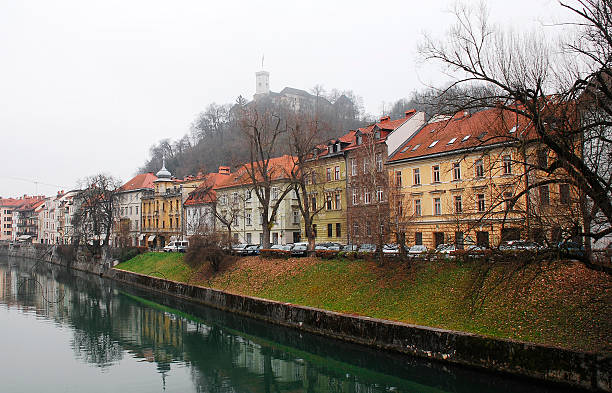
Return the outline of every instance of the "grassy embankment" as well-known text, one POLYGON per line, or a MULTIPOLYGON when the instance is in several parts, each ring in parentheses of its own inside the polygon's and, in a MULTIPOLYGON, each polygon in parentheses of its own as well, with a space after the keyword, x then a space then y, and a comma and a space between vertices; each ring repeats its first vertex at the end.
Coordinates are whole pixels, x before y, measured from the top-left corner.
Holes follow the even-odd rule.
POLYGON ((184 263, 181 254, 148 253, 120 264, 117 268, 215 288, 231 292, 331 310, 422 325, 465 331, 497 337, 535 342, 583 350, 612 351, 612 301, 611 278, 604 274, 591 271, 576 263, 557 263, 534 276, 528 275, 505 281, 503 285, 492 288, 481 307, 471 308, 467 290, 476 267, 448 262, 431 262, 414 265, 391 263, 379 268, 374 262, 341 260, 319 260, 315 258, 265 260, 259 257, 242 258, 222 267, 215 275, 206 264, 196 272, 184 263))

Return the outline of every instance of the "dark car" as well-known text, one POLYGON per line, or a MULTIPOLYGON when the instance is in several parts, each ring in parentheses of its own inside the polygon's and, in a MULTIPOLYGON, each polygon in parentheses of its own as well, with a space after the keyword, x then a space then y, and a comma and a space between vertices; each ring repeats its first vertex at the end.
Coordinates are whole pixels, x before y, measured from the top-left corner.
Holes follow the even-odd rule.
POLYGON ((242 256, 247 255, 247 248, 251 246, 253 246, 249 244, 237 244, 233 246, 232 247, 232 252, 233 254, 242 256))
POLYGON ((250 245, 246 247, 244 251, 244 255, 251 255, 251 256, 255 255, 259 255, 261 247, 261 245, 250 245))
POLYGON ((306 256, 308 252, 307 249, 308 248, 307 243, 295 243, 291 251, 292 256, 306 256))

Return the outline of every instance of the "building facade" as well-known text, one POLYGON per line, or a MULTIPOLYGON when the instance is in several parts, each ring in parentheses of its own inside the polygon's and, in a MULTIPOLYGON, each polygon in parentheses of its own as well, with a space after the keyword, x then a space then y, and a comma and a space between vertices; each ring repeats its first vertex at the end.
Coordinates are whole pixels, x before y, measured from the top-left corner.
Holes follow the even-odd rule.
POLYGON ((113 226, 113 236, 112 243, 116 246, 136 246, 140 244, 139 238, 141 234, 141 200, 144 192, 154 189, 154 181, 158 178, 152 173, 144 173, 136 176, 121 186, 114 195, 115 216, 117 217, 113 226))
POLYGON ((216 189, 230 179, 230 168, 226 166, 220 166, 218 172, 205 175, 203 181, 194 191, 190 192, 188 197, 184 204, 185 228, 187 237, 197 234, 203 234, 213 232, 219 228, 216 224, 215 209, 217 200, 216 189))
POLYGON ((579 214, 572 219, 570 215, 580 211, 569 196, 576 192, 567 185, 544 185, 525 193, 526 185, 548 175, 534 170, 538 160, 547 160, 540 147, 532 141, 532 129, 526 120, 497 109, 491 109, 471 114, 459 114, 452 118, 427 124, 401 146, 388 160, 390 185, 398 197, 395 202, 397 209, 391 209, 390 224, 396 226, 405 236, 407 245, 422 244, 432 249, 441 244, 454 243, 460 248, 469 245, 494 247, 507 240, 527 239, 552 241, 561 226, 567 227, 569 221, 579 222, 579 214))
MULTIPOLYGON (((217 226, 220 231, 227 232, 231 230, 232 241, 240 243, 263 244, 263 206, 256 195, 255 186, 251 178, 247 173, 246 164, 230 175, 227 181, 215 188, 216 194, 216 207, 217 226)), ((272 212, 273 206, 278 205, 275 220, 271 221, 270 238, 270 244, 285 244, 300 241, 300 224, 301 218, 296 194, 291 189, 289 174, 294 164, 294 158, 289 155, 270 159, 268 166, 271 180, 270 195, 270 201, 268 213, 270 219, 272 212)))
POLYGON ((347 180, 347 208, 348 242, 354 244, 370 243, 379 245, 388 242, 391 228, 389 226, 389 202, 390 198, 389 181, 386 164, 389 152, 398 148, 401 143, 412 136, 424 123, 424 112, 406 111, 404 118, 392 120, 387 116, 381 118, 379 122, 360 129, 354 133, 351 143, 345 150, 346 154, 347 180))

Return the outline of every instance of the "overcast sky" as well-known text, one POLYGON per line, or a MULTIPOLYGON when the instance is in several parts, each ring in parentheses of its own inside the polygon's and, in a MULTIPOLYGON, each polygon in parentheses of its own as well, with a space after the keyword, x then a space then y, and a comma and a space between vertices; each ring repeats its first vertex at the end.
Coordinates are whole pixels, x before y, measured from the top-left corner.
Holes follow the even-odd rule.
MULTIPOLYGON (((179 138, 187 132, 196 115, 212 102, 233 102, 239 94, 251 99, 255 86, 254 72, 261 68, 261 57, 265 54, 264 68, 270 72, 270 87, 275 92, 287 86, 308 90, 317 83, 327 88, 350 89, 363 97, 367 113, 379 115, 383 102, 392 102, 427 84, 442 85, 447 81, 436 68, 416 62, 416 46, 424 31, 441 36, 453 20, 449 12, 452 1, 379 0, 375 1, 237 1, 71 0, 0 0, 0 132, 2 147, 0 151, 0 196, 7 197, 35 193, 51 195, 59 188, 70 189, 83 177, 105 171, 127 182, 148 157, 149 147, 161 138, 179 138)), ((554 0, 492 0, 487 2, 494 21, 518 29, 527 29, 565 14, 554 0)))

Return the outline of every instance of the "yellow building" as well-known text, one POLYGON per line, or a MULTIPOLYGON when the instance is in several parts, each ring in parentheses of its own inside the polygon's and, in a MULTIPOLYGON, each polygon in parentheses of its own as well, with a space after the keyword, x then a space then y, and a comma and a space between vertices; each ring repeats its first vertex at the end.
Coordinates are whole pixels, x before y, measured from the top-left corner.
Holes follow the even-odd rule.
POLYGON ((562 229, 580 222, 574 193, 567 184, 550 184, 525 192, 525 185, 544 175, 537 169, 538 161, 547 160, 547 153, 533 139, 532 131, 527 121, 519 119, 515 114, 505 113, 498 109, 490 109, 470 115, 463 113, 452 118, 428 123, 393 153, 387 163, 391 182, 398 197, 391 211, 390 223, 403 227, 407 245, 422 244, 431 249, 443 243, 454 243, 461 247, 474 244, 485 247, 496 246, 506 240, 529 239, 539 241, 554 240, 562 229))
MULTIPOLYGON (((308 166, 307 189, 311 211, 316 212, 313 223, 316 234, 315 243, 332 242, 346 244, 348 237, 347 225, 346 168, 345 149, 350 143, 350 138, 355 134, 352 132, 339 139, 331 140, 327 145, 316 148, 308 166)), ((306 239, 303 221, 301 225, 302 238, 306 239)))
POLYGON ((171 174, 165 167, 165 162, 161 170, 156 174, 157 178, 153 183, 153 189, 143 192, 141 201, 142 223, 141 227, 140 244, 148 247, 157 248, 164 247, 168 242, 184 238, 186 234, 186 229, 184 225, 184 215, 183 204, 189 193, 199 186, 205 178, 201 176, 195 177, 187 177, 182 180, 174 179, 171 174))

